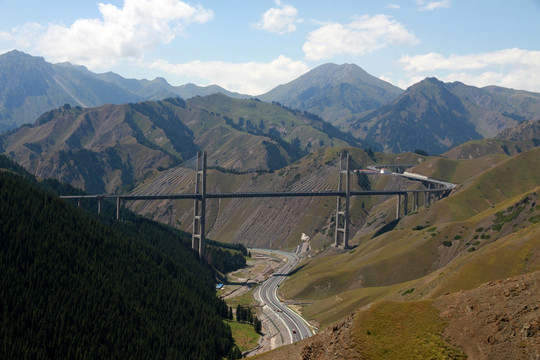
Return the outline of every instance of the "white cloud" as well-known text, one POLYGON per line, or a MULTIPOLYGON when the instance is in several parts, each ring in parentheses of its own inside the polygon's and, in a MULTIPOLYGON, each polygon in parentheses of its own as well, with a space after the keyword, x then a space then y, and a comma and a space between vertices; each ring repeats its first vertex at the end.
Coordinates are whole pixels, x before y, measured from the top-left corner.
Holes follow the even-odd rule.
POLYGON ((393 3, 391 3, 387 5, 386 8, 393 9, 400 9, 400 5, 393 3))
POLYGON ((429 1, 427 2, 423 0, 418 0, 417 3, 419 6, 419 10, 422 11, 431 11, 440 8, 448 8, 451 6, 452 2, 451 0, 433 1, 429 1))
POLYGON ((259 95, 270 90, 276 86, 290 81, 307 72, 309 69, 307 65, 301 61, 294 61, 287 57, 281 55, 269 63, 252 62, 240 63, 228 63, 220 61, 202 62, 204 61, 194 61, 183 64, 171 64, 165 61, 161 60, 154 62, 151 66, 174 75, 187 76, 193 76, 206 80, 208 85, 212 83, 222 86, 228 90, 251 95, 259 95))
POLYGON ((35 47, 38 52, 56 61, 68 61, 85 65, 91 68, 106 68, 126 58, 134 60, 142 58, 145 53, 153 51, 157 46, 171 42, 174 38, 182 34, 186 25, 194 22, 203 23, 213 19, 213 12, 198 6, 192 6, 177 0, 124 0, 123 8, 119 8, 114 5, 99 3, 99 10, 102 16, 98 19, 80 19, 68 26, 61 24, 49 24, 47 28, 26 37, 35 39, 35 47))
POLYGON ((380 14, 373 16, 368 16, 354 17, 351 23, 344 25, 337 23, 328 23, 313 31, 308 36, 308 41, 304 44, 303 49, 306 59, 313 60, 329 59, 338 54, 345 54, 358 55, 373 52, 385 46, 389 43, 394 44, 408 43, 409 44, 415 44, 419 41, 413 34, 406 29, 404 25, 394 20, 391 16, 380 14))
POLYGON ((13 39, 13 38, 12 34, 8 32, 0 31, 0 41, 12 41, 13 39))
POLYGON ((412 78, 416 79, 422 76, 436 76, 446 82, 457 81, 480 87, 491 85, 496 85, 518 89, 540 92, 540 52, 514 48, 487 53, 460 55, 451 54, 447 57, 437 53, 431 53, 413 56, 403 56, 399 61, 412 78))
POLYGON ((46 28, 37 23, 32 23, 28 22, 21 26, 15 27, 11 29, 7 33, 6 31, 2 32, 0 30, 0 41, 13 44, 13 48, 22 49, 29 48, 33 46, 36 42, 37 34, 43 33, 46 28))
POLYGON ((279 8, 272 8, 268 10, 262 15, 262 19, 254 26, 259 29, 282 35, 288 33, 296 31, 296 24, 303 21, 298 18, 298 12, 296 8, 290 5, 282 4, 280 0, 276 0, 276 4, 279 8))

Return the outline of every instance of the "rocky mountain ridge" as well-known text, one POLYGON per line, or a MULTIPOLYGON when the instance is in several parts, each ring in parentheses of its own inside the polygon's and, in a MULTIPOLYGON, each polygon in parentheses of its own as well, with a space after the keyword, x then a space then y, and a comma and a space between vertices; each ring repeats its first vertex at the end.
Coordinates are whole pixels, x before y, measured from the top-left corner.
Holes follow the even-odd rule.
MULTIPOLYGON (((537 121, 540 108, 540 94, 492 86, 478 88, 460 83, 445 83, 433 78, 428 78, 410 87, 404 91, 369 74, 355 64, 324 64, 293 80, 259 96, 263 101, 279 103, 291 109, 316 115, 354 136, 360 142, 374 150, 395 153, 420 149, 430 154, 441 154, 460 144, 471 140, 494 137, 503 130, 525 121, 537 121)), ((0 131, 9 129, 24 123, 33 123, 43 112, 68 104, 72 106, 93 107, 106 103, 119 104, 144 100, 160 100, 170 97, 180 97, 184 99, 221 93, 236 99, 250 96, 229 92, 215 85, 200 87, 190 84, 175 87, 168 84, 165 79, 144 80, 126 79, 114 73, 95 74, 82 67, 67 63, 49 64, 42 58, 35 57, 16 51, 0 55, 0 131)))
POLYGON ((170 98, 163 101, 131 103, 122 105, 105 105, 94 108, 73 107, 66 105, 44 114, 32 125, 26 125, 0 136, 0 147, 15 160, 37 176, 48 178, 52 177, 85 189, 91 193, 117 192, 131 188, 154 172, 174 167, 193 158, 198 150, 205 150, 209 155, 208 164, 226 171, 242 172, 249 171, 272 171, 281 168, 307 154, 327 146, 357 145, 356 140, 315 116, 255 100, 233 99, 221 94, 197 97, 185 101, 180 98, 170 98))

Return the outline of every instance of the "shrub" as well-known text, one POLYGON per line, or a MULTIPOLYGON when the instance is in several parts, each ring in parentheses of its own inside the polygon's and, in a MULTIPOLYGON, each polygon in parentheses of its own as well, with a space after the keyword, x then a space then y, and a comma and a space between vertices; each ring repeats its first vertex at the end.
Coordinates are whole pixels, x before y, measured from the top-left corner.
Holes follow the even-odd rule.
POLYGON ((416 288, 412 288, 410 289, 409 289, 404 292, 403 292, 402 296, 409 294, 411 294, 415 289, 416 288))
POLYGON ((529 217, 529 222, 533 223, 534 224, 535 224, 540 221, 540 215, 535 215, 537 216, 534 216, 530 218, 529 217))

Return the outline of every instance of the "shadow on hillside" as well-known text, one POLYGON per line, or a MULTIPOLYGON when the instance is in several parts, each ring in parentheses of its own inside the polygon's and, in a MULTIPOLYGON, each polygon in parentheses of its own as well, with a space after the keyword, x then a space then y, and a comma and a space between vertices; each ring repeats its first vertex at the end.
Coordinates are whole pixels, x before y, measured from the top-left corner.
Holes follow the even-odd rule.
POLYGON ((402 219, 396 219, 388 223, 383 226, 378 230, 375 233, 372 237, 371 239, 375 238, 389 231, 392 231, 397 225, 400 221, 402 219))
POLYGON ((254 286, 258 284, 256 281, 252 280, 247 280, 249 281, 224 281, 223 284, 226 285, 247 286, 250 287, 254 286))
POLYGON ((293 275, 301 269, 307 265, 308 264, 304 264, 296 268, 292 271, 286 274, 274 274, 271 276, 273 276, 287 277, 293 275))

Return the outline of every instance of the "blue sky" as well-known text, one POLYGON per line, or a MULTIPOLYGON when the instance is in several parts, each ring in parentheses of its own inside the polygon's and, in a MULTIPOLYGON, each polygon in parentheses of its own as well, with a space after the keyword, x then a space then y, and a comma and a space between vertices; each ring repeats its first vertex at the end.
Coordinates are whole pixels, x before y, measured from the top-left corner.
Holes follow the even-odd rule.
POLYGON ((395 0, 391 1, 377 0, 202 0, 198 1, 160 0, 104 0, 100 2, 88 0, 69 1, 59 0, 0 0, 0 54, 15 48, 53 63, 67 61, 85 66, 95 72, 113 71, 127 78, 150 79, 161 76, 174 86, 191 82, 200 85, 218 84, 229 90, 257 96, 324 63, 354 63, 369 73, 404 89, 428 76, 433 76, 447 82, 458 81, 480 87, 490 85, 540 92, 540 0, 395 0))

